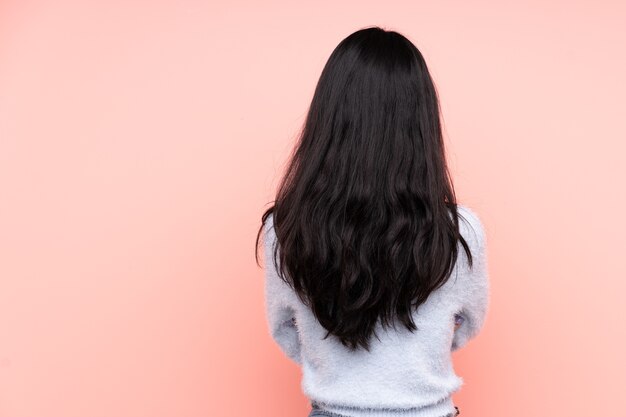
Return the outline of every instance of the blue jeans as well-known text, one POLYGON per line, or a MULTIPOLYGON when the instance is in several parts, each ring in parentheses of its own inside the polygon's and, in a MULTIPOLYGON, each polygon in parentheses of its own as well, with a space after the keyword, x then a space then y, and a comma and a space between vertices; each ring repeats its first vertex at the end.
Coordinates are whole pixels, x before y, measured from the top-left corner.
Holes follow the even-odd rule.
MULTIPOLYGON (((308 417, 346 417, 346 416, 332 412, 327 411, 314 408, 313 407, 308 417)), ((453 417, 458 416, 460 413, 459 407, 455 406, 456 412, 442 417, 453 417)))

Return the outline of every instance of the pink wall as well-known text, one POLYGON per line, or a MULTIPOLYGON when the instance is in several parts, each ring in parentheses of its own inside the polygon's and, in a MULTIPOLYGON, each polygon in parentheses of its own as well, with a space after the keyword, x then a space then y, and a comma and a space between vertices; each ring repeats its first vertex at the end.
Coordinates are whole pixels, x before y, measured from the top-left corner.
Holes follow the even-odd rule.
POLYGON ((262 270, 254 264, 254 241, 261 214, 274 189, 324 63, 338 42, 357 28, 374 24, 401 31, 413 40, 426 56, 441 93, 451 163, 459 199, 479 211, 488 233, 493 302, 483 334, 454 356, 455 368, 467 383, 454 397, 465 416, 610 416, 623 414, 622 392, 626 384, 624 305, 625 151, 626 8, 617 1, 435 2, 268 2, 130 1, 72 2, 4 1, 0 3, 0 367, 0 417, 169 416, 305 416, 309 407, 299 388, 300 370, 283 356, 268 336, 263 315, 262 270))

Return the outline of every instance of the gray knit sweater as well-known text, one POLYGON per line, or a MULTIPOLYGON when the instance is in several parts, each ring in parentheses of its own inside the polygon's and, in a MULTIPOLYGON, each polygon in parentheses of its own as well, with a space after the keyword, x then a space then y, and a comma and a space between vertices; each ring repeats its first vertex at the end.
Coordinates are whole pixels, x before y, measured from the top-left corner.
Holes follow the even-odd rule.
POLYGON ((395 330, 376 328, 381 340, 373 337, 371 351, 360 350, 351 352, 332 336, 323 341, 326 331, 288 285, 278 277, 271 255, 276 239, 273 227, 273 215, 269 215, 264 231, 265 275, 265 298, 266 316, 271 336, 286 356, 301 366, 302 373, 301 388, 313 406, 344 416, 357 417, 441 417, 454 414, 455 410, 451 395, 463 385, 463 379, 455 374, 450 353, 462 347, 479 332, 485 321, 489 300, 489 285, 484 228, 477 214, 466 206, 458 205, 459 213, 468 220, 460 219, 460 231, 468 243, 474 258, 474 269, 470 271, 465 252, 459 242, 459 256, 451 277, 442 287, 434 291, 418 309, 414 317, 418 330, 412 333, 402 326, 395 330), (454 331, 455 318, 462 325, 454 331))

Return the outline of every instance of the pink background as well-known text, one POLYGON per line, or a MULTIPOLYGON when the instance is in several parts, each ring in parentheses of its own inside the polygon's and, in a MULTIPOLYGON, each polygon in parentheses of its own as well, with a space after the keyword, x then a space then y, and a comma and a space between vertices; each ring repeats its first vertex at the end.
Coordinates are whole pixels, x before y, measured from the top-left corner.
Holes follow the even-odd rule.
POLYGON ((262 298, 263 270, 254 264, 254 242, 261 214, 270 200, 326 59, 340 40, 361 27, 375 24, 404 33, 423 51, 442 99, 449 156, 459 200, 475 208, 486 224, 493 300, 483 334, 452 357, 466 385, 453 397, 465 416, 610 416, 623 414, 623 390, 626 385, 624 304, 625 278, 625 183, 626 7, 618 1, 432 2, 345 1, 341 2, 59 1, 0 1, 0 417, 168 416, 305 416, 310 408, 300 389, 300 369, 283 356, 266 331, 262 298))

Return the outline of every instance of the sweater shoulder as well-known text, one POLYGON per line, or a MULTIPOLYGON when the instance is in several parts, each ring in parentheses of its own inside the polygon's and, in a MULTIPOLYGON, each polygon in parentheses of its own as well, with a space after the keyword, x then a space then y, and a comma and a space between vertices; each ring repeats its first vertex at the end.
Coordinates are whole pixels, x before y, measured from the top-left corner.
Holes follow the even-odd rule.
POLYGON ((482 220, 475 209, 465 205, 457 205, 457 211, 459 215, 459 227, 461 235, 463 236, 471 247, 477 250, 483 250, 486 242, 486 237, 484 225, 482 220))

